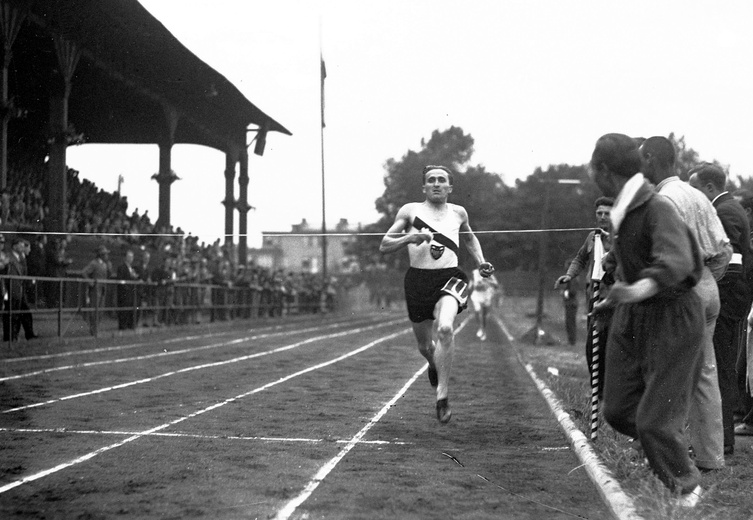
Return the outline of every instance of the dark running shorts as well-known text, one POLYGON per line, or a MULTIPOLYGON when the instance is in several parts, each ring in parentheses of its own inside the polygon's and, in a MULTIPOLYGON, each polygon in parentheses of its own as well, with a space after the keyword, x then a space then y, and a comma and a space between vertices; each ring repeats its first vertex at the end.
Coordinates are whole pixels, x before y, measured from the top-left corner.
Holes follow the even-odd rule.
POLYGON ((463 271, 456 267, 440 269, 421 269, 410 267, 405 276, 404 285, 407 308, 410 321, 417 323, 430 319, 434 319, 434 309, 441 296, 448 294, 456 298, 459 304, 458 314, 466 307, 468 292, 467 287, 468 277, 463 271))

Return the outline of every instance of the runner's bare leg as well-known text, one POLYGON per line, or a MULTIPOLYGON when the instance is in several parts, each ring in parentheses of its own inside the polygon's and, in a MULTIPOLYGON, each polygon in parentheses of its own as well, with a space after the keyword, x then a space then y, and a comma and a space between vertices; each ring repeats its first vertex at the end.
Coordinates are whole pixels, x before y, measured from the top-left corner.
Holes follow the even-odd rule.
POLYGON ((438 373, 437 400, 443 399, 448 397, 448 390, 454 347, 454 320, 457 314, 459 305, 457 300, 453 296, 445 295, 440 298, 435 307, 435 314, 437 330, 437 335, 436 348, 434 354, 434 358, 438 373))

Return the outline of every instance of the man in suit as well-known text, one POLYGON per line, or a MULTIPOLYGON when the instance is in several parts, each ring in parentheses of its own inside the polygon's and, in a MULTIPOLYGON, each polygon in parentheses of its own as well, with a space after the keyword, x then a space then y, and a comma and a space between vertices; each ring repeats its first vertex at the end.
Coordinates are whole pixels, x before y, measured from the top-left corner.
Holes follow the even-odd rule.
MULTIPOLYGON (((137 298, 138 293, 137 291, 138 287, 132 283, 126 283, 128 284, 118 285, 117 292, 118 318, 119 330, 125 330, 134 329, 136 324, 135 315, 138 303, 137 298)), ((133 265, 134 259, 134 251, 128 250, 125 254, 123 261, 119 266, 116 273, 116 278, 128 282, 134 282, 139 280, 139 275, 133 265)))
POLYGON ((724 431, 724 455, 733 455, 735 442, 734 429, 734 412, 738 399, 736 365, 738 351, 741 347, 750 294, 744 267, 750 265, 750 228, 746 212, 737 200, 726 189, 727 176, 723 170, 714 164, 704 163, 690 170, 689 184, 697 189, 709 199, 714 207, 733 248, 733 254, 726 272, 722 278, 717 281, 720 300, 720 309, 714 332, 714 346, 718 368, 719 384, 722 401, 722 415, 724 431))
MULTIPOLYGON (((6 313, 3 318, 6 335, 9 331, 12 340, 16 340, 21 327, 24 328, 26 340, 34 339, 38 336, 33 332, 33 322, 27 299, 25 280, 8 279, 8 300, 6 300, 6 311, 12 311, 12 318, 6 313)), ((27 270, 25 258, 29 242, 17 236, 12 240, 8 266, 8 276, 27 276, 27 270)))

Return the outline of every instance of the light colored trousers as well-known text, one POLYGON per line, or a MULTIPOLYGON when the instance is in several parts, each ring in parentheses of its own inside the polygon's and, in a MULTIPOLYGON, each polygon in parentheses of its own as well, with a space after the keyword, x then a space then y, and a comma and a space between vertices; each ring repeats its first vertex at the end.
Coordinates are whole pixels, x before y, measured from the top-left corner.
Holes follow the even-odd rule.
POLYGON ((688 420, 690 441, 695 454, 695 463, 699 468, 710 469, 717 469, 724 466, 722 409, 713 339, 715 325, 720 308, 720 304, 717 284, 708 268, 704 268, 703 275, 695 289, 703 304, 705 319, 704 335, 702 345, 702 365, 698 382, 692 393, 688 420))

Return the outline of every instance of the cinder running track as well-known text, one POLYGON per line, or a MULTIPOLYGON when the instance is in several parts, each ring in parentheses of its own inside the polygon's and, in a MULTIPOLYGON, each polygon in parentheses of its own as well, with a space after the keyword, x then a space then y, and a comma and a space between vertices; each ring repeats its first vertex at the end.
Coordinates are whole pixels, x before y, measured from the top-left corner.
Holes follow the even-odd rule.
POLYGON ((460 330, 450 393, 453 418, 447 426, 436 422, 433 393, 403 312, 373 316, 334 316, 167 331, 131 337, 59 345, 29 343, 29 350, 3 350, 0 360, 0 518, 6 518, 417 519, 513 519, 606 518, 610 515, 545 403, 501 331, 491 330, 487 342, 478 342, 470 325, 460 330))

